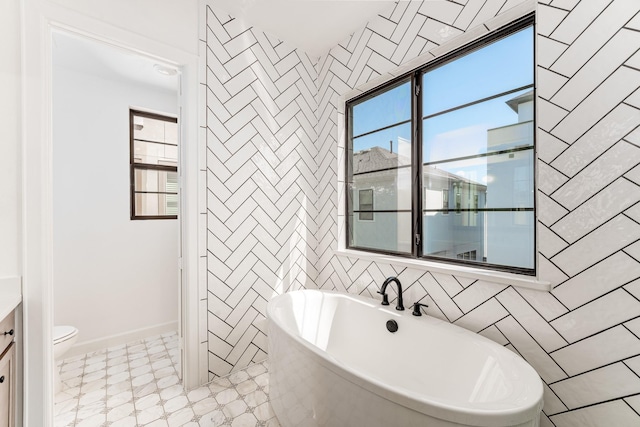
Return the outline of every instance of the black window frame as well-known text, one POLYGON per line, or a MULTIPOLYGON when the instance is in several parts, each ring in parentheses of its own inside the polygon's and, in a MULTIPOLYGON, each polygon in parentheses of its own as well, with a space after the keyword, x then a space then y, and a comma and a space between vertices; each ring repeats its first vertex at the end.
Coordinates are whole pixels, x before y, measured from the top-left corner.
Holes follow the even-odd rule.
MULTIPOLYGON (((170 194, 179 196, 179 192, 159 192, 137 191, 135 188, 135 174, 136 170, 152 170, 178 173, 178 166, 161 165, 135 162, 134 123, 134 117, 140 117, 169 122, 174 123, 178 123, 178 119, 174 117, 153 113, 133 109, 129 109, 129 125, 130 145, 129 149, 130 153, 130 220, 150 220, 177 219, 179 215, 137 215, 135 209, 135 198, 136 194, 170 194)), ((165 144, 168 145, 174 145, 179 148, 179 144, 165 144)), ((155 143, 159 142, 151 141, 155 143)))
MULTIPOLYGON (((536 178, 537 174, 536 113, 535 103, 537 88, 535 65, 536 40, 535 35, 535 13, 531 12, 463 46, 454 49, 445 55, 423 64, 408 72, 398 76, 383 84, 345 101, 344 108, 345 138, 344 142, 345 152, 345 202, 346 248, 355 250, 447 264, 462 265, 487 270, 531 276, 536 276, 538 267, 537 252, 537 185, 536 178), (534 127, 533 134, 533 208, 521 209, 534 212, 533 241, 533 268, 526 268, 486 263, 486 256, 482 263, 456 259, 424 255, 422 251, 422 187, 423 164, 422 160, 422 144, 414 142, 422 139, 422 124, 423 118, 420 97, 422 75, 432 69, 453 61, 460 57, 529 27, 533 29, 533 47, 534 57, 533 83, 522 88, 515 88, 512 93, 530 87, 533 92, 534 105, 533 118, 534 127), (412 139, 411 166, 413 170, 411 179, 412 209, 412 253, 405 253, 350 245, 350 234, 352 230, 349 218, 350 211, 355 215, 358 211, 354 210, 351 196, 349 177, 353 176, 352 171, 353 148, 348 145, 353 139, 352 128, 350 122, 350 112, 352 107, 404 83, 411 81, 412 139)), ((461 209, 461 211, 474 211, 477 215, 478 209, 461 209)), ((461 212, 454 207, 448 211, 461 212)))

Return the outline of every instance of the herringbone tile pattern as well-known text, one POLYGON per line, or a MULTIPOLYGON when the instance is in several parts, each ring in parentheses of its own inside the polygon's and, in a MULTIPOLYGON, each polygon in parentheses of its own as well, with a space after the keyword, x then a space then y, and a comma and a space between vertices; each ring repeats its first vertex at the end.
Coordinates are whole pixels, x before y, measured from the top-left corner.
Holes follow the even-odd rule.
POLYGON ((207 7, 206 30, 207 226, 208 302, 208 341, 210 377, 220 376, 266 358, 265 311, 267 301, 275 295, 291 290, 312 286, 315 275, 315 240, 316 198, 315 192, 316 90, 316 70, 307 55, 235 19, 207 7))
POLYGON ((555 284, 551 293, 333 255, 344 215, 338 203, 341 198, 338 101, 341 95, 420 56, 439 55, 439 46, 463 32, 476 31, 488 20, 526 2, 519 0, 401 2, 330 51, 315 64, 302 53, 234 19, 207 9, 206 54, 207 194, 208 338, 210 376, 221 375, 265 357, 264 307, 273 295, 300 287, 318 287, 374 296, 385 276, 398 275, 405 288, 405 302, 428 302, 428 313, 480 333, 521 354, 538 372, 546 384, 542 426, 636 425, 640 423, 640 171, 640 3, 636 0, 539 0, 537 7, 537 185, 539 277, 555 284))
POLYGON ((487 336, 521 354, 538 371, 545 384, 545 405, 542 425, 570 426, 595 425, 640 425, 640 241, 640 128, 640 3, 632 0, 581 1, 541 1, 538 7, 538 81, 538 236, 540 277, 556 285, 552 293, 543 292, 333 255, 343 218, 338 206, 341 195, 338 169, 343 164, 338 147, 337 99, 343 94, 385 73, 424 52, 438 54, 437 47, 451 37, 469 30, 521 2, 473 0, 466 2, 416 2, 400 4, 351 36, 319 61, 318 96, 318 244, 318 287, 376 296, 375 292, 386 276, 397 275, 405 286, 405 302, 426 301, 431 314, 487 336))

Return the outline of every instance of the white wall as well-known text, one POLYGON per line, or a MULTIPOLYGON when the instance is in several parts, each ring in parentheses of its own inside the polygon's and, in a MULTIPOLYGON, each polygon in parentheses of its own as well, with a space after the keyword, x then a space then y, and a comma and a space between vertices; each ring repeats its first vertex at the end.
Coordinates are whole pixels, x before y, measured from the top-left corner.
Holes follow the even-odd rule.
POLYGON ((177 93, 162 92, 123 80, 108 80, 54 65, 53 103, 54 189, 54 323, 75 325, 80 330, 78 344, 178 320, 178 220, 130 220, 129 165, 129 106, 135 106, 175 114, 177 109, 177 93))
POLYGON ((19 2, 13 1, 2 1, 0 5, 0 47, 0 112, 0 183, 0 256, 0 277, 11 277, 20 276, 20 189, 20 86, 20 25, 19 2))

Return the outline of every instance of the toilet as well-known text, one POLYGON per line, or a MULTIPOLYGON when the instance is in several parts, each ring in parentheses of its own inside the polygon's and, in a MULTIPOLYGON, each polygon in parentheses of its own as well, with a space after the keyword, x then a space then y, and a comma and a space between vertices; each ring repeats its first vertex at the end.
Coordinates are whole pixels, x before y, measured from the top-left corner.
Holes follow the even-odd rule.
POLYGON ((73 346, 77 339, 78 330, 74 326, 54 326, 53 331, 53 337, 54 365, 54 388, 56 394, 61 390, 61 385, 60 373, 57 364, 68 351, 73 346))

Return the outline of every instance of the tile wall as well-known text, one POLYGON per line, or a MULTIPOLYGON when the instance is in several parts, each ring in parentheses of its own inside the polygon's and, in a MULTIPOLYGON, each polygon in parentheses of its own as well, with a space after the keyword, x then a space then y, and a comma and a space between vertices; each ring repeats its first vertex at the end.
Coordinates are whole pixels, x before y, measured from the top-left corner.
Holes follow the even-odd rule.
POLYGON ((332 187, 332 192, 319 192, 318 240, 318 287, 377 296, 375 292, 386 276, 398 275, 405 288, 405 302, 420 300, 429 304, 429 313, 489 337, 521 354, 539 373, 546 384, 543 426, 640 425, 640 241, 640 165, 640 59, 640 2, 632 0, 578 1, 555 0, 540 1, 537 6, 538 172, 538 233, 540 277, 552 282, 556 289, 549 293, 333 255, 333 248, 337 247, 338 214, 337 105, 338 96, 435 47, 451 36, 475 27, 523 1, 468 0, 464 1, 403 3, 375 19, 319 61, 319 129, 317 178, 321 189, 332 187))
POLYGON ((269 298, 286 290, 308 286, 372 295, 388 275, 397 275, 405 287, 405 300, 429 302, 428 313, 480 333, 521 354, 539 372, 545 383, 545 405, 541 426, 636 425, 640 422, 640 191, 640 89, 640 3, 636 0, 540 0, 537 4, 538 236, 540 277, 554 283, 552 293, 336 256, 339 217, 337 99, 343 94, 436 47, 457 34, 474 29, 495 16, 528 2, 520 0, 460 0, 399 3, 316 61, 265 34, 208 7, 200 44, 208 65, 201 85, 206 93, 207 173, 207 323, 208 369, 210 377, 222 375, 265 357, 264 308, 269 298))
POLYGON ((207 5, 206 24, 200 42, 206 56, 206 161, 207 205, 208 370, 211 377, 224 375, 266 358, 265 311, 267 301, 274 296, 293 289, 315 287, 316 181, 316 73, 314 65, 306 54, 207 5))

